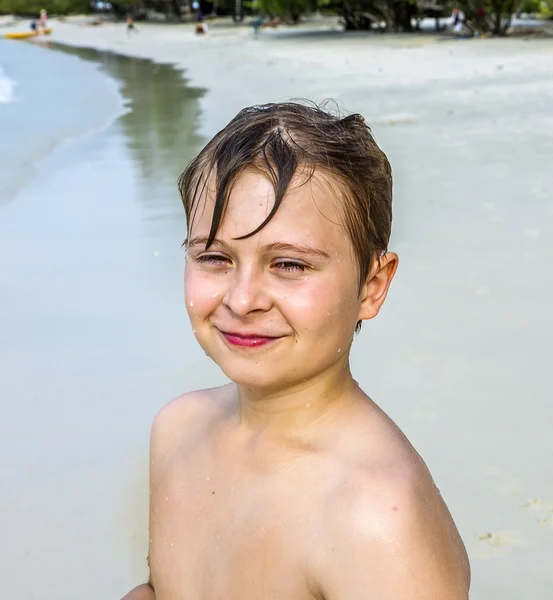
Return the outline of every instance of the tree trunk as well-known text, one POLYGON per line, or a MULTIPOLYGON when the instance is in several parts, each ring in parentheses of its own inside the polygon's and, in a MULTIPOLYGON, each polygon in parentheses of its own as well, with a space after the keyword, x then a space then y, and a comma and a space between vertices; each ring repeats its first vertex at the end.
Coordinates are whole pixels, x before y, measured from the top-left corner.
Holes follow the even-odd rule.
POLYGON ((492 3, 492 34, 500 36, 504 36, 511 25, 513 12, 515 8, 515 0, 497 0, 492 3))
POLYGON ((181 13, 181 8, 179 0, 172 0, 172 7, 176 18, 180 21, 182 16, 181 13))
POLYGON ((416 9, 415 5, 410 4, 404 0, 400 0, 393 3, 392 7, 394 18, 394 30, 398 31, 409 32, 413 31, 411 20, 415 13, 416 9))

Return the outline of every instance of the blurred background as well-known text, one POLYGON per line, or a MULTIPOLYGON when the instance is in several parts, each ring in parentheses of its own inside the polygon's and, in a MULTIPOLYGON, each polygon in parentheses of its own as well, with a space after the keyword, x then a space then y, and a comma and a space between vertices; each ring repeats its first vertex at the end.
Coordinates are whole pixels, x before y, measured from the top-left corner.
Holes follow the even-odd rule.
POLYGON ((545 600, 553 597, 553 410, 549 380, 552 359, 553 307, 553 38, 553 0, 469 0, 457 3, 408 0, 279 0, 198 2, 162 1, 0 0, 0 462, 0 568, 4 596, 20 600, 116 599, 147 577, 148 436, 152 419, 161 406, 184 391, 225 382, 223 376, 196 344, 183 307, 184 214, 176 189, 176 178, 201 147, 245 105, 293 98, 334 99, 343 110, 363 113, 395 172, 395 216, 391 248, 400 254, 400 269, 382 313, 354 341, 352 368, 357 381, 396 421, 427 462, 465 540, 473 567, 473 600, 545 600))

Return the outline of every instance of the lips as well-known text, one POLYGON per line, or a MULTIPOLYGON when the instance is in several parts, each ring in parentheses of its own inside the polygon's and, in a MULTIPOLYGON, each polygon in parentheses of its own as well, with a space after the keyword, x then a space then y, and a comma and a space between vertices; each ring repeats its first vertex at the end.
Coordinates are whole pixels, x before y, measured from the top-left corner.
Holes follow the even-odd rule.
POLYGON ((219 331, 228 343, 234 346, 245 347, 258 347, 263 346, 280 339, 280 337, 270 336, 266 336, 258 334, 245 334, 234 332, 219 331))

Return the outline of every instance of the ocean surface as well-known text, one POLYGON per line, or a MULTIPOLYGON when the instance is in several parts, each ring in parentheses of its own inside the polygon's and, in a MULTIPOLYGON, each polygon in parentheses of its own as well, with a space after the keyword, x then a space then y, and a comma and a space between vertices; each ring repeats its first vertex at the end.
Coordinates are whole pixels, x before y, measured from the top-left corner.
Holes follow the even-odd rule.
POLYGON ((2 66, 0 240, 0 393, 3 417, 0 421, 0 512, 2 516, 0 554, 3 595, 22 600, 54 600, 118 598, 146 577, 148 436, 153 415, 165 403, 186 389, 207 385, 204 365, 210 361, 197 350, 182 304, 184 216, 176 188, 177 177, 204 141, 196 135, 201 90, 188 88, 181 74, 171 67, 110 54, 0 41, 0 62, 2 66))
POLYGON ((37 164, 59 145, 92 132, 102 130, 124 111, 124 100, 118 90, 119 82, 114 78, 102 76, 98 73, 99 65, 54 53, 34 44, 0 40, 0 126, 3 153, 2 174, 0 181, 0 202, 5 202, 11 198, 35 176, 37 164))
POLYGON ((14 82, 9 78, 5 74, 2 68, 0 66, 0 104, 5 104, 10 102, 13 100, 14 82))

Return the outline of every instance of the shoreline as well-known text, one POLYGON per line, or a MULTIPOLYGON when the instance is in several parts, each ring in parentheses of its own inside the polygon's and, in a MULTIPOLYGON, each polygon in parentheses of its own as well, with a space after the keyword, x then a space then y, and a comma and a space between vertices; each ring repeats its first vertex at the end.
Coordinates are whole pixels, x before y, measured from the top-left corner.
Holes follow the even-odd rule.
POLYGON ((440 34, 406 35, 362 33, 351 35, 336 27, 281 27, 254 38, 249 28, 229 26, 211 29, 206 36, 195 36, 192 24, 174 25, 165 28, 157 24, 140 23, 140 34, 127 37, 123 23, 107 23, 99 27, 57 22, 50 40, 67 46, 90 48, 146 59, 162 64, 170 64, 181 71, 187 84, 203 90, 205 95, 201 98, 202 115, 199 125, 199 134, 209 139, 244 106, 307 96, 318 103, 332 97, 348 111, 363 112, 370 122, 394 120, 394 115, 367 115, 365 103, 348 97, 351 79, 366 76, 367 82, 355 82, 368 93, 396 86, 408 93, 408 88, 441 83, 473 86, 480 79, 489 82, 509 74, 519 74, 525 67, 519 56, 536 55, 541 74, 549 76, 549 67, 546 55, 553 56, 553 46, 547 38, 521 39, 442 40, 440 34), (482 55, 481 45, 486 45, 486 54, 482 55), (474 59, 478 59, 478 69, 474 68, 474 59), (331 85, 338 80, 341 85, 331 85))
MULTIPOLYGON (((2 119, 20 120, 25 124, 16 131, 7 127, 7 135, 15 135, 17 139, 6 138, 6 143, 22 153, 10 167, 10 171, 0 186, 0 205, 10 202, 28 185, 32 183, 40 170, 42 164, 53 153, 90 136, 104 132, 128 111, 125 99, 121 93, 121 83, 104 71, 99 63, 90 64, 83 68, 76 57, 69 57, 65 67, 73 76, 84 73, 80 86, 86 87, 88 83, 102 80, 103 86, 101 90, 92 85, 87 93, 101 93, 101 108, 97 110, 87 110, 84 117, 62 110, 55 98, 64 92, 77 103, 81 90, 65 87, 56 73, 50 73, 54 81, 42 93, 42 100, 33 91, 37 81, 40 87, 44 79, 43 62, 48 65, 48 58, 42 55, 43 51, 53 49, 50 43, 46 49, 34 44, 26 44, 17 59, 15 54, 5 62, 16 71, 11 73, 12 94, 4 104, 2 119), (41 122, 36 118, 43 111, 48 112, 47 120, 41 122), (29 138, 25 144, 19 144, 23 135, 29 138), (24 64, 25 71, 16 70, 24 64)), ((0 65, 0 84, 4 74, 0 65)), ((1 40, 2 47, 12 42, 1 40)))

